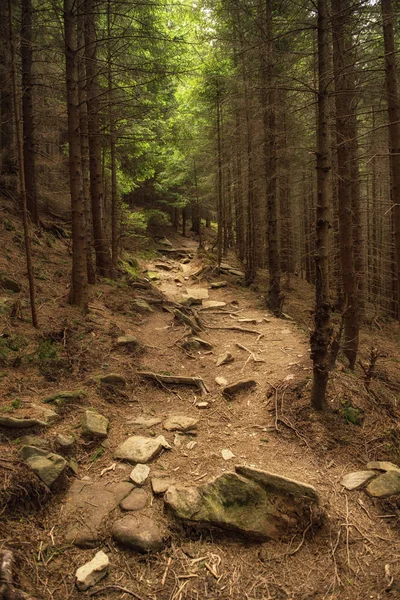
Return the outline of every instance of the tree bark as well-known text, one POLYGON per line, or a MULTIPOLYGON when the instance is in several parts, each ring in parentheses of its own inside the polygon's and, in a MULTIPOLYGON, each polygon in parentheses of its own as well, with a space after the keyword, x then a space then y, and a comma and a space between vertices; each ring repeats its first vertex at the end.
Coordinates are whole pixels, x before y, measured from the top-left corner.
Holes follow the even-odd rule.
POLYGON ((16 154, 13 123, 13 100, 11 70, 11 52, 8 23, 7 3, 1 0, 0 5, 0 194, 5 195, 16 191, 16 177, 17 173, 16 154))
POLYGON ((102 158, 100 124, 100 109, 98 76, 96 21, 95 4, 94 0, 85 0, 85 47, 87 82, 88 122, 90 177, 90 187, 94 242, 96 257, 96 265, 99 275, 106 277, 111 277, 111 259, 107 237, 104 225, 104 194, 102 174, 102 158))
POLYGON ((11 0, 8 0, 8 14, 9 36, 11 51, 11 75, 13 98, 13 108, 16 132, 18 159, 18 168, 20 189, 21 204, 23 223, 26 260, 29 285, 31 313, 33 326, 37 329, 38 325, 35 297, 35 289, 32 259, 30 230, 27 206, 27 198, 25 178, 22 125, 20 116, 17 90, 16 63, 13 29, 12 24, 12 11, 11 0))
POLYGON ((393 13, 391 0, 381 0, 383 23, 387 99, 389 122, 389 134, 391 178, 391 198, 393 210, 393 231, 394 235, 397 288, 397 308, 396 312, 399 316, 400 296, 400 289, 399 285, 400 281, 400 99, 398 85, 398 79, 396 67, 396 49, 393 28, 393 13))
POLYGON ((329 374, 330 359, 329 355, 330 341, 332 332, 329 275, 329 243, 331 222, 331 175, 329 129, 329 84, 331 76, 329 65, 328 6, 328 0, 318 0, 318 25, 317 29, 318 41, 318 117, 317 140, 317 197, 316 220, 316 252, 315 256, 316 274, 316 288, 315 327, 310 339, 311 343, 311 356, 313 363, 313 383, 311 395, 311 402, 313 409, 322 410, 326 407, 326 393, 329 374))
POLYGON ((67 105, 69 154, 69 165, 72 221, 72 282, 70 298, 70 302, 78 306, 86 313, 88 305, 88 297, 86 247, 85 209, 82 187, 80 121, 78 71, 77 30, 77 16, 75 0, 64 0, 64 17, 65 39, 66 67, 67 105))
POLYGON ((39 217, 37 201, 36 171, 35 148, 35 131, 33 109, 33 88, 32 65, 33 58, 32 45, 32 0, 22 0, 21 6, 22 10, 21 19, 21 51, 22 73, 22 106, 23 140, 24 168, 26 190, 27 208, 30 218, 35 225, 39 225, 39 217))

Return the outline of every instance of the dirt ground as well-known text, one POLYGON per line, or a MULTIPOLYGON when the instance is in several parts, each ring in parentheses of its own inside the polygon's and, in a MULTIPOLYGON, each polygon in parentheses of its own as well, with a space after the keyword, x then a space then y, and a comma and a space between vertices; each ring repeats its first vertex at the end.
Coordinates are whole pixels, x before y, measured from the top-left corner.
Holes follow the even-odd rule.
MULTIPOLYGON (((18 459, 18 437, 27 433, 0 428, 0 490, 4 500, 13 485, 20 488, 14 499, 0 504, 0 547, 14 550, 18 567, 17 585, 38 598, 57 600, 93 595, 99 598, 137 598, 141 600, 227 599, 274 600, 400 598, 400 569, 399 500, 373 501, 364 491, 346 492, 339 482, 343 474, 362 468, 369 459, 400 460, 396 373, 400 354, 395 327, 364 333, 362 360, 367 363, 370 344, 385 346, 386 355, 379 363, 381 378, 372 384, 372 394, 365 391, 361 367, 354 376, 340 364, 331 377, 329 411, 319 416, 309 408, 309 390, 312 376, 309 350, 308 317, 297 319, 295 305, 304 316, 308 310, 301 283, 294 282, 286 310, 297 320, 275 319, 263 306, 262 292, 244 288, 239 277, 216 274, 208 257, 199 258, 195 240, 170 235, 172 242, 194 253, 189 264, 161 255, 140 262, 141 269, 159 273, 153 286, 173 302, 194 288, 208 289, 209 299, 227 303, 221 311, 198 311, 205 327, 200 336, 212 344, 213 351, 184 351, 180 345, 187 331, 161 303, 152 304, 152 312, 139 312, 131 303, 139 297, 157 297, 130 285, 125 277, 119 282, 103 281, 91 290, 90 312, 84 317, 67 304, 70 241, 45 234, 35 239, 34 254, 38 283, 39 331, 33 331, 28 322, 29 311, 21 300, 22 320, 8 316, 19 295, 4 292, 1 296, 2 362, 0 381, 0 415, 34 416, 43 398, 59 390, 85 389, 86 400, 60 412, 60 419, 40 434, 52 443, 57 433, 76 433, 78 474, 68 476, 113 482, 127 480, 131 468, 123 463, 102 475, 102 471, 114 463, 113 450, 135 430, 128 422, 136 417, 181 414, 201 419, 196 434, 185 435, 180 446, 173 445, 175 434, 164 431, 161 424, 153 427, 150 434, 163 434, 173 447, 155 460, 150 469, 167 471, 178 483, 200 484, 238 465, 250 465, 314 485, 321 497, 325 515, 322 525, 286 541, 253 542, 215 529, 195 529, 183 525, 165 513, 162 498, 154 496, 145 512, 157 520, 167 533, 167 545, 161 553, 145 556, 117 547, 105 526, 101 547, 110 557, 109 576, 87 592, 78 592, 74 585, 75 570, 93 557, 95 549, 82 550, 66 544, 63 535, 70 524, 64 521, 63 510, 68 484, 51 494, 42 488, 26 491, 29 474, 18 459), (111 420, 106 447, 80 438, 82 411, 91 406, 111 420), (210 391, 204 395, 187 387, 158 387, 140 377, 143 370, 172 375, 201 376, 210 391), (258 381, 255 390, 242 392, 228 402, 214 378, 223 376, 228 382, 250 377, 258 381), (116 372, 126 377, 127 387, 114 393, 98 387, 95 375, 116 372), (116 346, 117 336, 131 334, 140 340, 141 349, 135 352, 116 346), (232 363, 216 367, 216 359, 227 351, 235 357, 232 363), (227 287, 209 290, 210 281, 227 280, 227 287), (348 418, 348 405, 356 408, 357 423, 348 418), (235 457, 224 461, 220 451, 230 449, 235 457), (229 329, 236 326, 250 329, 252 333, 229 329), (205 410, 195 406, 202 401, 210 403, 205 410), (163 261, 171 270, 156 268, 163 261)), ((6 208, 2 213, 0 227, 5 241, 0 270, 22 282, 24 278, 23 246, 15 218, 6 208)), ((119 513, 118 508, 110 516, 111 523, 119 513)))

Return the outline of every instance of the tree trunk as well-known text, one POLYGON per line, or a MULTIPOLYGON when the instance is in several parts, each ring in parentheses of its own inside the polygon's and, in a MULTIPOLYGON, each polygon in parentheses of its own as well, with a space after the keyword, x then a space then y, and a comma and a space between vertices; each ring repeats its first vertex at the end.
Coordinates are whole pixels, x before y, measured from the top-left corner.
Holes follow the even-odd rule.
POLYGON ((86 252, 86 238, 85 211, 81 177, 81 148, 79 99, 77 35, 77 17, 75 0, 64 0, 64 17, 65 39, 68 131, 69 151, 69 165, 71 200, 72 224, 72 283, 70 299, 71 303, 79 306, 83 311, 87 311, 88 301, 87 269, 86 252))
POLYGON ((217 139, 217 222, 217 263, 219 268, 222 258, 223 230, 223 200, 222 177, 222 158, 221 135, 221 110, 220 91, 217 87, 216 108, 216 117, 217 139))
POLYGON ((102 162, 100 120, 100 109, 98 76, 96 23, 95 4, 94 0, 85 0, 85 47, 87 82, 88 124, 89 148, 90 176, 90 188, 95 252, 97 270, 101 276, 111 277, 111 259, 108 242, 104 225, 104 195, 102 173, 102 162))
POLYGON ((7 195, 11 192, 15 192, 16 188, 16 176, 17 172, 16 157, 13 122, 13 99, 11 73, 11 52, 8 23, 7 3, 0 0, 0 195, 7 195))
POLYGON ((313 409, 322 410, 326 407, 326 393, 329 374, 330 358, 329 353, 332 330, 331 321, 331 310, 329 276, 329 258, 328 254, 331 222, 331 175, 329 129, 329 84, 331 77, 329 66, 328 4, 328 0, 318 0, 318 25, 317 29, 318 41, 318 118, 317 141, 317 197, 316 220, 316 252, 315 256, 316 274, 316 288, 315 327, 310 339, 311 345, 311 356, 313 363, 313 385, 311 395, 311 402, 313 409))
POLYGON ((267 306, 278 317, 282 311, 283 298, 281 294, 280 275, 280 261, 278 235, 277 180, 276 128, 276 93, 274 77, 274 55, 272 21, 272 0, 265 0, 265 46, 262 55, 262 66, 263 80, 262 84, 264 100, 263 104, 264 128, 264 154, 266 166, 267 220, 267 231, 268 249, 267 258, 269 274, 269 285, 267 297, 267 306))
POLYGON ((110 149, 111 185, 111 238, 112 260, 112 275, 116 278, 118 256, 119 236, 119 207, 117 183, 116 141, 115 127, 114 106, 113 75, 112 71, 111 32, 111 0, 108 0, 107 7, 107 31, 108 35, 107 50, 108 74, 109 115, 110 149))
POLYGON ((354 159, 353 137, 355 133, 351 110, 355 110, 354 101, 354 86, 353 75, 350 71, 349 61, 352 57, 351 25, 349 0, 332 0, 333 22, 333 55, 335 88, 337 155, 339 238, 344 305, 343 319, 344 325, 343 350, 351 369, 354 369, 357 357, 359 338, 359 305, 355 265, 355 256, 353 226, 353 205, 359 205, 359 199, 353 201, 354 192, 359 193, 359 189, 354 180, 358 175, 358 170, 351 166, 354 159))
POLYGON ((8 0, 8 10, 9 36, 11 51, 11 63, 10 61, 13 99, 13 109, 15 122, 17 142, 18 162, 18 167, 20 187, 21 204, 23 221, 25 247, 28 279, 29 283, 31 313, 33 326, 37 329, 38 325, 35 298, 35 290, 32 260, 30 231, 27 206, 27 195, 26 191, 23 146, 22 124, 20 117, 17 89, 16 65, 15 64, 16 60, 15 55, 14 40, 12 22, 12 11, 11 0, 8 0))
POLYGON ((77 36, 78 52, 78 70, 79 86, 78 90, 79 98, 79 113, 80 127, 82 188, 84 203, 85 214, 86 244, 87 274, 89 284, 96 284, 96 274, 92 258, 92 228, 91 207, 89 173, 89 153, 88 130, 88 116, 87 103, 86 82, 85 41, 85 17, 82 4, 79 5, 77 18, 78 22, 78 32, 77 36))
POLYGON ((396 51, 393 28, 393 13, 391 0, 381 0, 383 23, 386 79, 386 86, 389 122, 389 132, 391 179, 391 198, 393 210, 393 225, 397 274, 397 304, 400 305, 400 289, 399 285, 400 281, 400 100, 398 86, 398 80, 396 68, 396 51))
POLYGON ((31 219, 35 225, 39 225, 39 218, 37 202, 36 173, 35 148, 35 132, 33 111, 32 50, 32 0, 22 0, 21 29, 21 51, 22 73, 22 105, 23 139, 24 167, 27 203, 27 209, 31 219))

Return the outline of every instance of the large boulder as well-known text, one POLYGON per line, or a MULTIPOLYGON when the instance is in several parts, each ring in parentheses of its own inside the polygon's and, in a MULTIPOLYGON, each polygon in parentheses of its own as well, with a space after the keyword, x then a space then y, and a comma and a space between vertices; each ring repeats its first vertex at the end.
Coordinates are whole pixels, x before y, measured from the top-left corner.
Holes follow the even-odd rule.
POLYGON ((278 538, 303 530, 311 523, 313 513, 320 515, 318 494, 312 486, 270 473, 246 467, 238 467, 236 473, 225 473, 207 484, 192 487, 174 486, 169 488, 163 499, 176 517, 192 523, 209 524, 241 533, 247 537, 259 539, 278 538))

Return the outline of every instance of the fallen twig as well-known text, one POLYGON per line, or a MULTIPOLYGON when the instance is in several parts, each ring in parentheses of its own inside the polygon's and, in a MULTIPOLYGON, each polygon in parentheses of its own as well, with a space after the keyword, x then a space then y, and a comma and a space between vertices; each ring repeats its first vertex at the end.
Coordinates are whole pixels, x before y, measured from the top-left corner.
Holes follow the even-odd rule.
POLYGON ((210 326, 206 325, 204 326, 208 329, 221 330, 227 330, 238 331, 243 333, 247 333, 254 334, 258 336, 264 335, 260 332, 255 330, 239 327, 241 326, 224 326, 226 327, 220 326, 210 326))
POLYGON ((115 584, 112 584, 108 585, 98 589, 91 592, 90 595, 92 597, 107 590, 111 590, 112 589, 121 591, 128 594, 132 596, 138 600, 144 600, 142 596, 140 596, 136 593, 122 586, 120 586, 115 584))
POLYGON ((26 593, 15 588, 13 584, 13 577, 14 557, 12 552, 8 550, 0 551, 0 600, 33 600, 33 597, 26 593))

